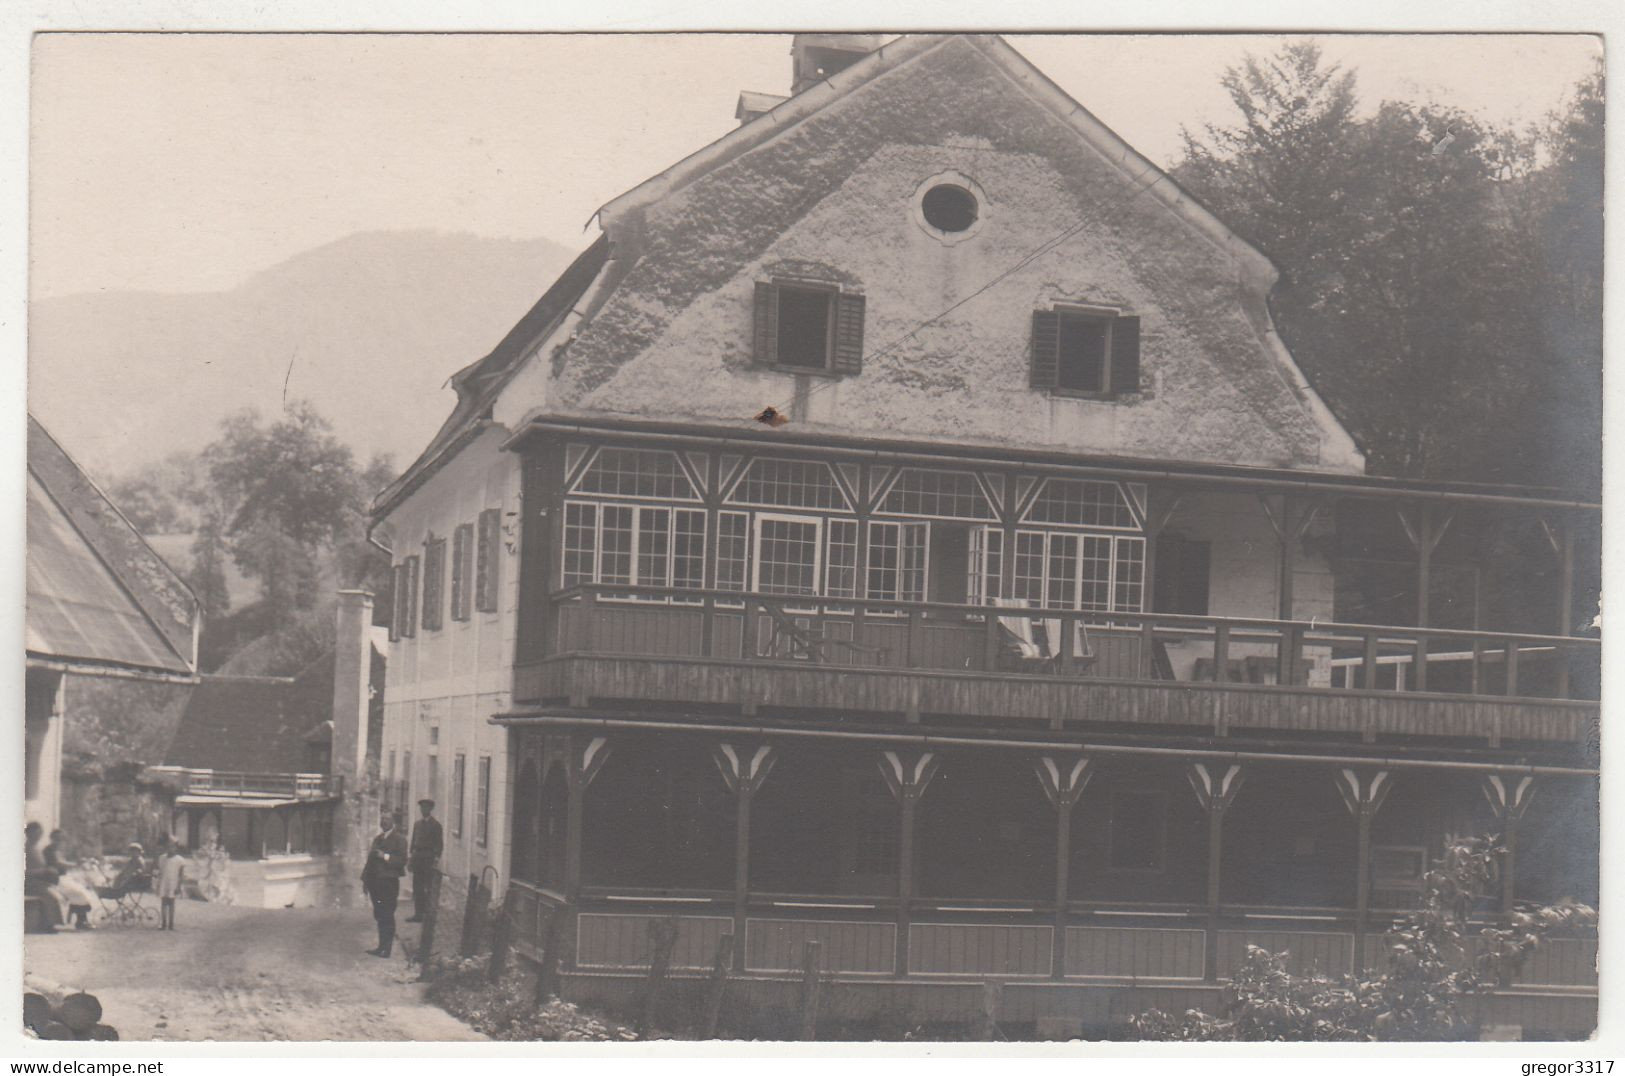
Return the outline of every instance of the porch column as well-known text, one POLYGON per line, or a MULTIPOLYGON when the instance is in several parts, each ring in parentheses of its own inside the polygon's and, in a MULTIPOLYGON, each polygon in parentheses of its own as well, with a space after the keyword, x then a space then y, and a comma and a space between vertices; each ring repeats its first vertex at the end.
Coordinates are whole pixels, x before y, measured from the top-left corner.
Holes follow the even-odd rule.
POLYGON ((1533 776, 1527 775, 1518 778, 1491 774, 1483 779, 1482 788, 1501 831, 1501 844, 1505 850, 1501 862, 1501 886, 1500 909, 1503 915, 1510 915, 1514 907, 1517 834, 1520 822, 1532 799, 1535 789, 1533 776))
MULTIPOLYGON (((1417 570, 1417 628, 1426 630, 1430 625, 1431 556, 1453 520, 1453 516, 1447 513, 1442 519, 1438 517, 1432 503, 1424 503, 1413 516, 1402 509, 1398 510, 1398 517, 1407 537, 1418 555, 1417 570)), ((1425 691, 1427 687, 1428 640, 1425 635, 1419 635, 1416 644, 1413 684, 1415 690, 1425 691)))
POLYGON ((1364 970, 1364 941, 1367 931, 1370 893, 1371 824, 1392 786, 1390 771, 1383 770, 1359 770, 1344 768, 1337 774, 1337 786, 1346 806, 1356 819, 1358 830, 1354 947, 1351 966, 1356 974, 1364 970))
POLYGON ((726 784, 736 799, 736 826, 733 965, 736 971, 744 972, 746 955, 745 936, 748 911, 750 810, 753 798, 776 761, 778 752, 772 745, 758 742, 722 742, 713 746, 712 754, 726 784))
MULTIPOLYGON (((547 771, 555 764, 562 765, 566 783, 565 853, 563 888, 566 903, 562 911, 566 916, 557 937, 574 938, 572 927, 579 903, 582 884, 581 870, 584 799, 585 791, 611 753, 609 742, 605 737, 576 732, 548 736, 541 786, 545 787, 547 771)), ((574 944, 567 940, 563 950, 568 954, 567 967, 574 967, 574 944)))
POLYGON ((896 973, 899 977, 908 975, 909 962, 908 958, 912 900, 915 888, 914 867, 915 823, 918 801, 940 767, 940 758, 935 752, 916 750, 883 751, 879 764, 886 783, 900 803, 898 859, 898 897, 896 953, 896 973))
MULTIPOLYGON (((1543 518, 1541 522, 1542 528, 1558 559, 1557 623, 1556 634, 1564 636, 1574 634, 1573 601, 1576 529, 1573 521, 1563 518, 1554 523, 1543 518)), ((1561 648, 1556 655, 1556 695, 1560 698, 1569 698, 1570 654, 1561 648)))
POLYGON ((1069 756, 1042 755, 1035 762, 1035 772, 1046 796, 1057 811, 1054 926, 1052 944, 1052 978, 1064 978, 1068 914, 1071 813, 1092 773, 1091 760, 1083 755, 1069 756))
POLYGON ((1189 766, 1187 776, 1208 819, 1208 852, 1207 891, 1208 923, 1205 942, 1204 979, 1216 982, 1218 975, 1218 938, 1220 922, 1220 873, 1222 850, 1222 830, 1224 816, 1243 783, 1244 775, 1239 765, 1230 765, 1221 772, 1217 766, 1211 770, 1206 764, 1196 763, 1189 766))
MULTIPOLYGON (((1278 516, 1268 495, 1258 494, 1258 500, 1276 535, 1279 550, 1277 619, 1288 622, 1295 619, 1294 577, 1298 545, 1323 506, 1317 502, 1306 502, 1289 494, 1282 494, 1278 516)), ((1277 680, 1281 685, 1295 682, 1298 668, 1299 632, 1292 628, 1284 630, 1278 646, 1277 680)))

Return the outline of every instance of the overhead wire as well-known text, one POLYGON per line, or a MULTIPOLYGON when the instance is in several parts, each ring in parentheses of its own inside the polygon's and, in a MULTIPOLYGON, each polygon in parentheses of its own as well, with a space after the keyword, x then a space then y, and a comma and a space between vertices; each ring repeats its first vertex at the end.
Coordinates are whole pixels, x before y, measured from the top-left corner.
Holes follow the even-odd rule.
MULTIPOLYGON (((1014 263, 941 311, 914 326, 882 347, 862 354, 860 362, 868 362, 887 355, 914 337, 921 331, 957 310, 1060 246, 1092 224, 1103 225, 1113 222, 1117 217, 1097 215, 1108 199, 1102 198, 1089 207, 1078 221, 1045 240, 1014 263)), ((1119 214, 1133 201, 1168 177, 1153 164, 1149 165, 1134 177, 1135 190, 1119 198, 1115 204, 1107 207, 1105 212, 1119 214), (1151 182, 1141 185, 1140 181, 1151 172, 1159 172, 1151 182)), ((827 381, 812 386, 798 397, 804 405, 820 392, 833 388, 839 382, 827 381)), ((763 415, 772 412, 785 416, 794 405, 794 399, 764 410, 763 415)))

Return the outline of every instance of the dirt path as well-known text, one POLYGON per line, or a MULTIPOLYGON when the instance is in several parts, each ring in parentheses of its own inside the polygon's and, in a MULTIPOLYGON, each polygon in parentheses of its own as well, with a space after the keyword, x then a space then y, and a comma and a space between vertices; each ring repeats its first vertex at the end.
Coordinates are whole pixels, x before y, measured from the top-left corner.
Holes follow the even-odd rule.
POLYGON ((183 902, 177 911, 178 930, 164 933, 147 927, 25 936, 24 969, 48 980, 97 993, 104 1006, 105 1018, 127 1040, 232 1041, 394 1040, 469 1041, 484 1037, 425 1000, 414 968, 408 968, 398 945, 395 957, 385 961, 364 953, 377 940, 366 910, 287 909, 265 910, 183 902))

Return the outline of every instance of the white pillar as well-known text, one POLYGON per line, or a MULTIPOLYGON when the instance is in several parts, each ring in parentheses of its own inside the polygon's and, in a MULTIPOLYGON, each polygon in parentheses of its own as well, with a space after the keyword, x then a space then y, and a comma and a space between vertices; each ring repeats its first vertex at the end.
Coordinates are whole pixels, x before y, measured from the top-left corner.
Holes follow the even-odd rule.
POLYGON ((367 755, 371 686, 371 633, 373 594, 363 590, 340 590, 337 599, 332 717, 331 773, 342 781, 342 798, 336 806, 333 822, 333 873, 330 879, 331 896, 343 907, 359 900, 359 875, 376 820, 375 791, 369 778, 367 755))

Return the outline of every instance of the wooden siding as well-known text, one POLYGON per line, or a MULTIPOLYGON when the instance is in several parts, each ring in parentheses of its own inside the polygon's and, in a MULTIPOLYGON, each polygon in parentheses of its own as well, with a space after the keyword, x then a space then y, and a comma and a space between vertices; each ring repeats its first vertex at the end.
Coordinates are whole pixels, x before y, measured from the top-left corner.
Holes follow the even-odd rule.
POLYGON ((1213 683, 1137 681, 819 666, 804 664, 622 656, 567 655, 515 668, 515 698, 522 702, 559 698, 655 701, 701 705, 928 714, 1047 722, 1053 727, 1075 722, 1103 722, 1208 728, 1218 732, 1247 728, 1372 735, 1414 735, 1584 743, 1599 712, 1595 702, 1551 700, 1512 700, 1213 683))
POLYGON ((1066 939, 1066 974, 1070 976, 1169 979, 1201 979, 1204 974, 1205 931, 1188 929, 1092 927, 1068 927, 1066 939))
MULTIPOLYGON (((577 920, 576 963, 582 967, 613 968, 647 968, 651 961, 650 925, 662 917, 651 915, 582 913, 577 920)), ((709 968, 714 964, 719 936, 732 931, 733 919, 718 917, 680 916, 678 920, 678 931, 670 966, 674 968, 693 969, 709 968)))
POLYGON ((1050 974, 1052 959, 1052 928, 1047 926, 949 923, 916 923, 911 926, 909 937, 909 971, 918 974, 970 974, 992 976, 1030 976, 1050 974))
POLYGON ((896 923, 883 922, 815 921, 808 920, 752 918, 746 922, 746 968, 753 971, 776 972, 795 971, 801 969, 805 942, 815 939, 821 943, 821 970, 851 973, 892 973, 895 968, 896 923))
POLYGON ((1531 954, 1513 981, 1519 985, 1570 985, 1595 987, 1598 983, 1598 939, 1571 939, 1550 939, 1531 954))
POLYGON ((1297 974, 1317 974, 1336 977, 1352 971, 1353 933, 1254 930, 1236 931, 1220 930, 1218 941, 1218 975, 1222 978, 1229 978, 1242 963, 1248 945, 1256 946, 1274 953, 1286 953, 1287 968, 1297 974))

